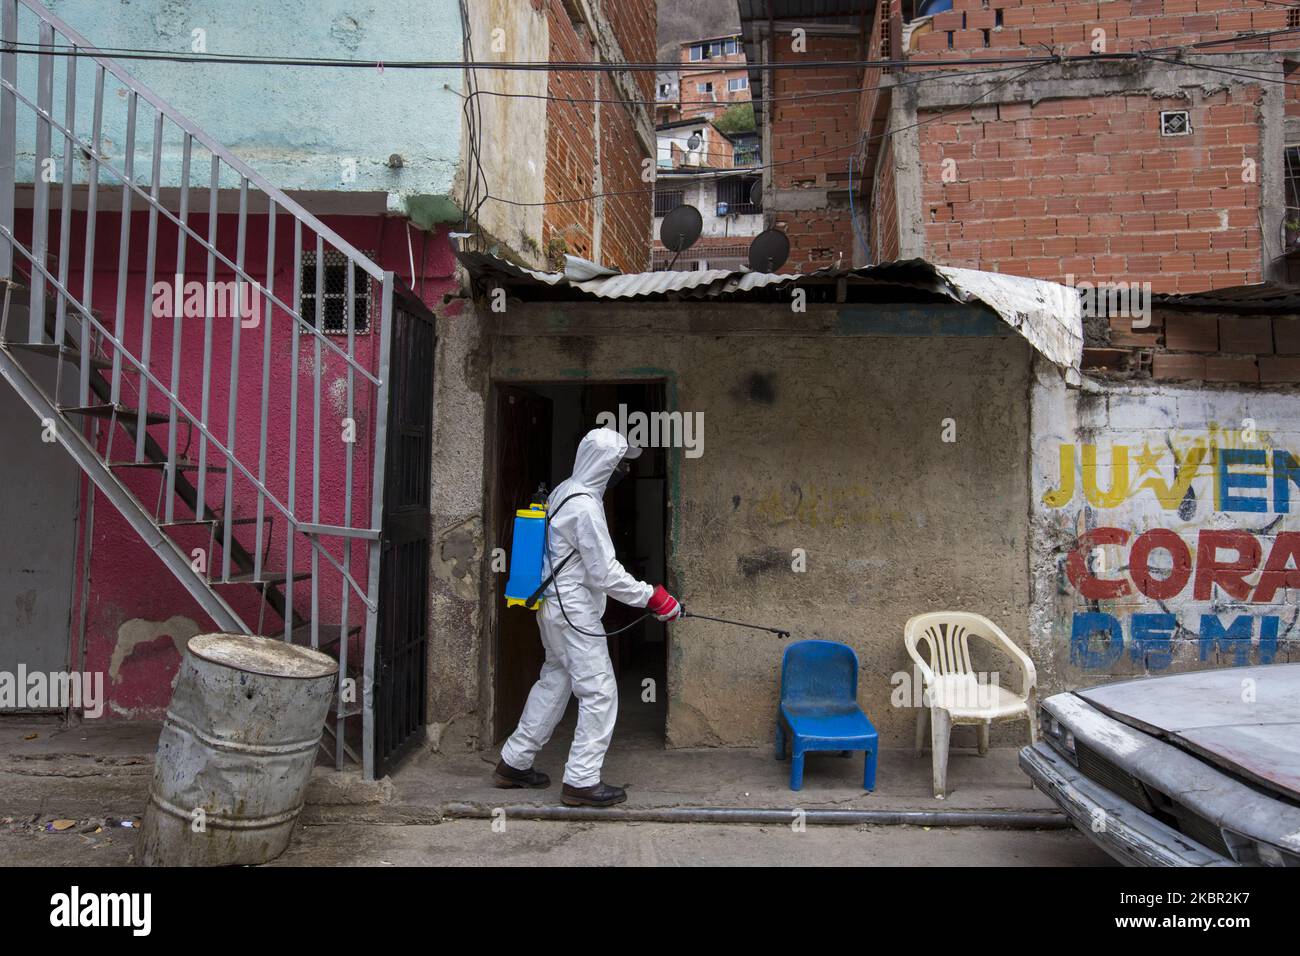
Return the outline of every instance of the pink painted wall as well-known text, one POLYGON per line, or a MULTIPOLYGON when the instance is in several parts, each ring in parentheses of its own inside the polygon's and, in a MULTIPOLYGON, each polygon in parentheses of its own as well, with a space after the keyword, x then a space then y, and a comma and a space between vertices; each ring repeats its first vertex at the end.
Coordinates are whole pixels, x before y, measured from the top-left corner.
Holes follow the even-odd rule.
MULTIPOLYGON (((182 586, 103 495, 96 495, 91 550, 86 669, 105 672, 109 715, 157 718, 167 704, 184 640, 215 627, 182 586)), ((296 515, 310 521, 315 337, 300 334, 296 368, 291 353, 294 335, 285 311, 272 307, 270 351, 265 348, 265 302, 258 327, 240 329, 235 456, 256 475, 260 442, 263 358, 270 355, 266 485, 287 504, 290 448, 290 401, 296 388, 298 400, 296 515)), ((329 218, 326 225, 409 283, 414 255, 416 291, 433 309, 454 286, 454 263, 445 228, 429 234, 407 230, 403 219, 374 216, 329 218)), ((343 524, 346 448, 341 435, 346 412, 347 362, 322 346, 321 409, 320 524, 343 524)), ((354 379, 353 526, 369 526, 375 388, 358 373, 354 379)), ((129 272, 126 285, 125 346, 139 358, 143 354, 147 310, 154 300, 146 286, 147 214, 134 213, 131 222, 129 272)), ((101 212, 97 222, 93 307, 110 330, 116 313, 121 215, 101 212)), ((234 319, 213 320, 209 428, 224 444, 227 430, 234 319)), ((204 318, 181 318, 180 397, 187 407, 199 413, 202 388, 204 318)), ((284 624, 269 604, 259 619, 260 592, 249 584, 218 587, 251 628, 277 634, 284 624)), ((293 220, 282 213, 276 223, 273 291, 289 303, 293 286, 293 220)), ((152 318, 149 367, 160 381, 170 386, 174 327, 172 318, 152 318)), ((244 268, 260 283, 266 280, 268 218, 264 215, 249 217, 244 268)), ((330 625, 341 620, 342 577, 322 558, 319 620, 330 625)), ((163 480, 155 470, 119 469, 130 489, 152 513, 157 505, 163 480)), ((177 228, 161 219, 154 280, 175 281, 177 228)), ((274 523, 265 569, 285 570, 285 520, 269 502, 265 510, 274 523)), ((81 297, 84 222, 73 218, 69 289, 81 297)), ((256 516, 256 488, 236 471, 232 511, 237 518, 256 516)), ((185 282, 206 279, 207 255, 192 239, 187 247, 185 282)), ((379 342, 376 334, 357 335, 354 355, 362 366, 374 370, 379 342)), ((220 215, 217 248, 235 259, 237 217, 220 215)), ((171 535, 187 552, 209 544, 205 528, 173 528, 171 535)), ((112 429, 112 460, 132 458, 134 446, 121 426, 112 429)), ((178 452, 198 459, 199 431, 178 426, 178 452)), ((366 544, 356 541, 350 554, 353 577, 366 586, 366 544)), ((208 473, 207 501, 215 507, 224 500, 224 472, 208 473)), ((305 619, 310 617, 311 582, 295 584, 293 605, 305 619)), ((139 402, 140 376, 125 373, 121 402, 134 407, 139 402)), ((295 570, 309 570, 311 547, 302 535, 295 536, 295 570)), ((236 537, 254 551, 256 527, 236 524, 236 537)), ((349 598, 349 621, 364 624, 363 608, 354 592, 349 598)), ((207 236, 207 215, 191 215, 191 229, 207 236)), ((165 412, 166 403, 149 384, 149 408, 165 412)), ((220 541, 209 554, 210 573, 220 574, 220 541)), ((150 433, 166 448, 167 425, 151 426, 150 433)), ((325 546, 341 561, 344 547, 339 539, 328 539, 325 546)), ((215 280, 232 280, 233 271, 218 264, 215 280)), ((378 289, 372 307, 372 329, 379 328, 378 289)), ((176 519, 193 516, 177 498, 176 519)), ((50 248, 58 250, 57 222, 52 222, 50 248)), ((304 232, 303 249, 313 250, 316 237, 304 232)), ((349 655, 359 663, 360 639, 355 638, 349 655)), ((210 446, 208 462, 222 465, 222 456, 210 446)), ((330 336, 346 352, 347 336, 330 336)), ((107 424, 99 447, 107 449, 107 424)))

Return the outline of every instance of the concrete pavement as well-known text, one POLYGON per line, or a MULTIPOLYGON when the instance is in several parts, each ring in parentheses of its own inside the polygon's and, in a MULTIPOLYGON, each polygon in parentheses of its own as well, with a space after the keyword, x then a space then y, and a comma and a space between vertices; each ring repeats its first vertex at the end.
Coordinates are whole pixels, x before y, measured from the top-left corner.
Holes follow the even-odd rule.
MULTIPOLYGON (((496 751, 449 755, 426 749, 414 753, 390 779, 365 784, 356 773, 317 767, 294 843, 279 865, 512 865, 518 863, 636 863, 774 865, 793 863, 848 865, 1106 864, 1109 860, 1074 830, 809 825, 801 834, 782 824, 744 825, 605 822, 536 822, 518 818, 531 807, 556 807, 569 733, 564 725, 537 762, 554 780, 549 790, 498 790, 489 781, 496 751), (448 815, 451 806, 476 808, 485 820, 448 815), (492 819, 504 810, 505 833, 493 831, 492 819)), ((862 756, 810 755, 801 792, 788 790, 788 763, 776 761, 768 748, 665 750, 654 738, 633 732, 616 739, 606 764, 605 780, 629 786, 628 809, 699 807, 1033 812, 1044 814, 1044 826, 1059 825, 1046 798, 1032 789, 1016 765, 1015 748, 997 748, 981 758, 970 748, 955 748, 949 764, 950 796, 941 802, 930 794, 930 758, 892 749, 880 755, 877 792, 861 790, 862 756)), ((34 864, 120 865, 128 862, 137 833, 122 822, 137 823, 145 810, 158 725, 139 722, 90 722, 64 729, 55 718, 0 718, 0 861, 34 864), (56 818, 75 821, 64 831, 49 829, 56 818)))
MULTIPOLYGON (((810 827, 799 833, 789 827, 698 824, 544 823, 506 820, 503 832, 486 820, 454 820, 438 824, 393 825, 345 824, 298 827, 289 850, 270 866, 954 866, 1109 866, 1111 860, 1074 830, 1010 831, 975 828, 860 827, 810 827)), ((0 859, 7 865, 50 866, 130 866, 138 831, 116 829, 97 833, 28 831, 0 825, 0 859)))

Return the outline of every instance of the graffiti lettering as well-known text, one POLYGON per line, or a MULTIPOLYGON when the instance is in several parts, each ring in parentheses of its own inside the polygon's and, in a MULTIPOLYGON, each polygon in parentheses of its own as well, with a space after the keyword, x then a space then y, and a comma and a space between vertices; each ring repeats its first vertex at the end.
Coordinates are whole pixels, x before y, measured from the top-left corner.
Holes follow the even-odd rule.
POLYGON ((1127 569, 1127 573, 1103 577, 1092 559, 1097 548, 1128 545, 1132 533, 1117 527, 1099 527, 1084 533, 1066 560, 1066 574, 1073 588, 1086 600, 1114 600, 1132 595, 1134 591, 1151 600, 1166 600, 1179 596, 1192 581, 1192 597, 1197 601, 1211 600, 1216 586, 1227 598, 1254 603, 1273 603, 1280 588, 1300 589, 1300 532, 1281 532, 1272 538, 1267 555, 1261 566, 1264 544, 1260 536, 1241 530, 1202 530, 1197 533, 1195 550, 1182 535, 1167 529, 1152 529, 1137 536, 1129 549, 1128 560, 1115 566, 1127 569), (1151 557, 1159 551, 1169 555, 1171 566, 1163 575, 1157 574, 1151 557), (1260 576, 1254 586, 1247 580, 1258 571, 1260 576))

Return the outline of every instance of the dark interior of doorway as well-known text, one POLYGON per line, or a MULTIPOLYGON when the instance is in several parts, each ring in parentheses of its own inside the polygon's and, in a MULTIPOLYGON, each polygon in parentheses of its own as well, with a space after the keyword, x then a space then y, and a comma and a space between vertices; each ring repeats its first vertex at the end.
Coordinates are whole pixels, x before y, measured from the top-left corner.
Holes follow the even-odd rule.
MULTIPOLYGON (((509 552, 515 510, 527 506, 541 481, 550 489, 570 475, 578 443, 603 412, 653 413, 664 409, 665 387, 659 382, 613 383, 498 383, 494 525, 498 546, 509 552)), ((617 557, 633 576, 656 585, 665 581, 667 514, 667 454, 664 448, 649 448, 635 461, 628 477, 605 495, 604 506, 617 557)), ((663 741, 666 712, 667 627, 650 618, 609 639, 609 649, 619 687, 618 738, 663 741)), ((534 613, 518 607, 506 608, 503 594, 505 574, 496 574, 493 598, 496 606, 493 736, 499 741, 513 731, 544 658, 534 613)), ((609 598, 603 621, 608 632, 630 624, 644 612, 609 598)), ((574 700, 554 737, 566 741, 577 715, 574 700)))

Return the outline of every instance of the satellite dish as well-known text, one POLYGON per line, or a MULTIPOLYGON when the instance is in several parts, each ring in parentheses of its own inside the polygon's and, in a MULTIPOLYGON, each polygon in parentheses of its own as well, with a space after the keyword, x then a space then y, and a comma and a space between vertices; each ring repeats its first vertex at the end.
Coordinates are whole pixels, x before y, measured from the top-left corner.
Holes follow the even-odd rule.
POLYGON ((664 217, 660 231, 660 241, 666 249, 679 253, 686 250, 697 241, 701 234, 703 226, 702 216, 698 209, 685 203, 674 208, 664 217))
POLYGON ((751 186, 748 198, 751 205, 756 212, 762 212, 762 179, 755 179, 751 186))
POLYGON ((701 147, 703 140, 699 133, 692 133, 687 142, 687 146, 690 151, 695 151, 701 147))
POLYGON ((754 271, 763 272, 775 272, 787 261, 790 251, 790 243, 788 237, 778 229, 768 229, 757 236, 750 245, 748 255, 749 268, 754 271))

